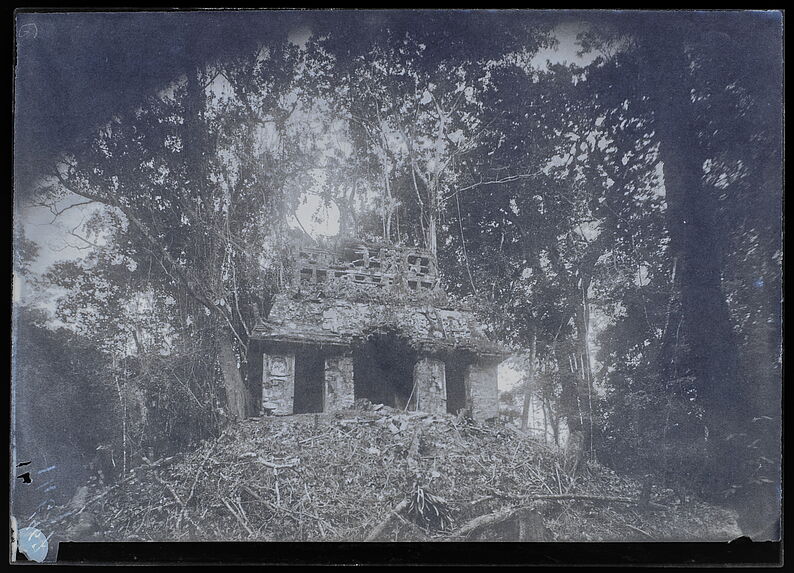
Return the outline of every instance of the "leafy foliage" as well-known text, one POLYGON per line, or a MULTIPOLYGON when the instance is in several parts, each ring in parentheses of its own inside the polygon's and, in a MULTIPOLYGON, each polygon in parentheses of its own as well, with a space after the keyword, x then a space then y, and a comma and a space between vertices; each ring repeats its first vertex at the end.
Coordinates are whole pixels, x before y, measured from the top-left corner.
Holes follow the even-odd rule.
POLYGON ((46 314, 19 306, 14 313, 15 338, 12 356, 14 371, 12 428, 18 463, 29 463, 17 470, 17 476, 29 470, 33 478, 29 485, 17 484, 14 503, 18 515, 30 515, 43 505, 66 502, 79 483, 88 477, 88 468, 96 463, 96 448, 105 443, 120 450, 121 436, 119 431, 121 411, 117 397, 104 382, 109 366, 109 356, 69 330, 48 328, 46 314))

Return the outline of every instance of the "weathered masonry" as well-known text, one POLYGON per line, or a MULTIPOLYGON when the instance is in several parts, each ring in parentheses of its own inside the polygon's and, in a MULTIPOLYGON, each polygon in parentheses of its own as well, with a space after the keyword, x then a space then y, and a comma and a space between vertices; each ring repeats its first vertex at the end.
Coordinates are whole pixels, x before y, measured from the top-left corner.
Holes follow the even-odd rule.
POLYGON ((262 356, 260 413, 276 415, 334 411, 351 407, 356 399, 363 398, 400 409, 455 413, 466 407, 476 419, 496 418, 498 414, 497 366, 508 354, 505 348, 488 340, 471 311, 451 308, 439 284, 436 257, 426 250, 345 239, 324 248, 295 247, 291 257, 294 262, 289 288, 277 295, 268 318, 258 324, 251 336, 262 356))

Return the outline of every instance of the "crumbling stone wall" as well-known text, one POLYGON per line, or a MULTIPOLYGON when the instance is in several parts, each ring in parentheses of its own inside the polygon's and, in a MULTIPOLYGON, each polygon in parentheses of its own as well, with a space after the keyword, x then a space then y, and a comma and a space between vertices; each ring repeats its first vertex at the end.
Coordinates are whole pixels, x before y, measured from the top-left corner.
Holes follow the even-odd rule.
POLYGON ((269 413, 277 415, 288 415, 293 413, 294 393, 295 359, 294 354, 285 354, 277 355, 263 354, 262 403, 264 413, 269 413))
POLYGON ((447 402, 445 372, 445 362, 428 357, 424 357, 417 362, 414 367, 414 387, 418 397, 417 409, 429 413, 447 413, 447 402))
POLYGON ((323 412, 330 412, 352 407, 354 402, 354 381, 353 358, 348 354, 343 355, 330 356, 325 359, 324 394, 323 412))
POLYGON ((438 274, 436 257, 424 249, 386 244, 369 243, 353 240, 346 240, 323 247, 295 246, 293 256, 295 263, 293 287, 321 285, 333 290, 337 287, 347 285, 351 287, 385 291, 400 291, 404 293, 417 293, 438 290, 438 274))
MULTIPOLYGON (((453 368, 449 378, 452 388, 450 405, 457 410, 469 406, 475 418, 486 419, 498 416, 498 399, 496 363, 506 355, 504 347, 489 340, 472 310, 450 302, 440 285, 436 257, 432 252, 413 247, 361 241, 347 238, 317 245, 293 244, 286 280, 289 287, 276 296, 267 319, 259 322, 251 335, 268 354, 263 357, 262 400, 263 412, 283 415, 295 412, 295 357, 289 349, 304 348, 335 352, 322 361, 318 355, 310 361, 303 354, 298 357, 298 380, 299 401, 297 406, 302 412, 310 392, 313 408, 319 409, 319 393, 322 388, 322 411, 337 411, 352 406, 356 395, 362 390, 385 403, 390 400, 386 395, 393 390, 393 404, 408 401, 408 407, 435 413, 447 413, 448 401, 445 363, 435 357, 464 354, 483 363, 467 367, 462 363, 453 368), (395 332, 408 341, 410 358, 398 352, 405 365, 404 369, 389 367, 394 379, 385 382, 378 373, 354 372, 354 353, 357 367, 367 369, 361 365, 361 350, 372 335, 395 332), (360 375, 364 386, 355 386, 355 377, 360 375), (407 395, 413 382, 413 396, 407 395)), ((381 354, 390 350, 381 348, 373 352, 381 354)))
POLYGON ((269 319, 257 326, 254 336, 261 339, 308 343, 345 345, 352 346, 371 332, 387 329, 397 331, 427 352, 471 350, 474 354, 491 353, 497 355, 503 350, 499 345, 488 340, 482 327, 471 312, 414 304, 398 304, 382 302, 364 302, 330 298, 312 298, 282 293, 276 296, 269 319))
POLYGON ((478 420, 485 420, 498 417, 498 374, 497 365, 492 363, 475 363, 468 366, 465 377, 465 382, 467 390, 471 397, 472 411, 473 417, 478 420))

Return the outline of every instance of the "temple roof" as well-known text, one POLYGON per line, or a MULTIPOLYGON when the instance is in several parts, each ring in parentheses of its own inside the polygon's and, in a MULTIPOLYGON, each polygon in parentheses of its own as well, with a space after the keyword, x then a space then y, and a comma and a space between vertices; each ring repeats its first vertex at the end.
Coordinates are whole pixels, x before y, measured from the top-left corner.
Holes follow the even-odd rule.
POLYGON ((510 353, 508 349, 489 340, 473 313, 469 311, 440 308, 430 305, 361 301, 333 298, 309 298, 296 294, 283 293, 277 296, 268 319, 259 323, 252 334, 252 338, 264 341, 307 344, 349 346, 378 331, 394 331, 408 339, 419 350, 430 352, 469 351, 479 356, 503 359, 510 353))
POLYGON ((393 331, 404 337, 418 350, 430 353, 469 351, 481 357, 504 358, 510 353, 506 348, 489 340, 472 311, 460 308, 450 308, 449 300, 440 285, 436 256, 428 250, 410 246, 368 242, 356 239, 344 238, 320 245, 293 244, 291 256, 293 262, 285 290, 276 297, 268 318, 255 327, 252 338, 266 342, 350 346, 378 331, 393 331))
POLYGON ((336 298, 360 298, 361 294, 367 292, 370 297, 387 296, 404 300, 420 301, 432 297, 439 301, 446 298, 439 281, 436 256, 429 251, 413 246, 371 242, 350 238, 341 238, 316 245, 293 244, 290 255, 293 262, 290 272, 290 289, 304 291, 314 289, 322 290, 329 296, 336 298))

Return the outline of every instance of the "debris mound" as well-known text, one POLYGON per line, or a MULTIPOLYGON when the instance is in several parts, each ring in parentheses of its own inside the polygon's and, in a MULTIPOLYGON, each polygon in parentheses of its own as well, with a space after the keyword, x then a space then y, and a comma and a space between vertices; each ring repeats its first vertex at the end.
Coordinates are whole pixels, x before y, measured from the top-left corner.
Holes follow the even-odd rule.
POLYGON ((741 536, 734 513, 696 501, 682 503, 670 499, 670 490, 654 490, 649 497, 640 483, 589 461, 573 472, 560 450, 537 441, 510 426, 477 423, 464 417, 400 411, 382 405, 358 404, 356 409, 342 412, 248 419, 228 428, 218 439, 202 442, 194 451, 149 463, 131 470, 122 480, 108 487, 94 487, 80 502, 32 517, 62 540, 172 541, 205 540, 312 541, 420 541, 473 540, 530 541, 729 540, 741 536))

